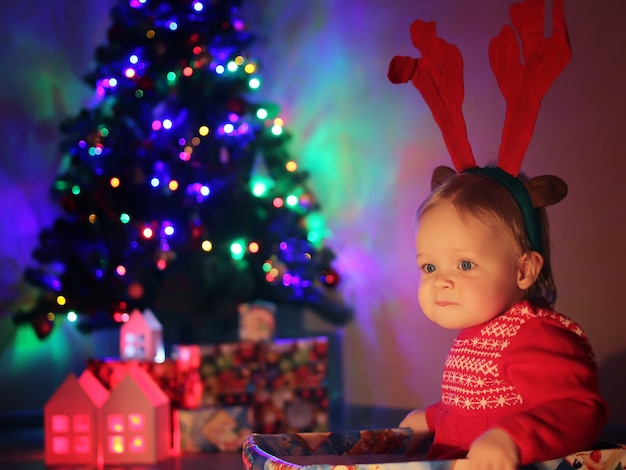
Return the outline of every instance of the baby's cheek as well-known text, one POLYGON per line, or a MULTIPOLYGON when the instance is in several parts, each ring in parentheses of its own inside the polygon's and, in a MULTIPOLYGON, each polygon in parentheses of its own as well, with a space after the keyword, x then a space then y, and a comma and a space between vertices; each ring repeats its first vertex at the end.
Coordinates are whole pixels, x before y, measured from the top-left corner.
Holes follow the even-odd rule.
POLYGON ((426 301, 428 297, 428 289, 427 289, 425 284, 421 283, 420 283, 418 287, 417 296, 418 301, 422 307, 426 304, 426 301))

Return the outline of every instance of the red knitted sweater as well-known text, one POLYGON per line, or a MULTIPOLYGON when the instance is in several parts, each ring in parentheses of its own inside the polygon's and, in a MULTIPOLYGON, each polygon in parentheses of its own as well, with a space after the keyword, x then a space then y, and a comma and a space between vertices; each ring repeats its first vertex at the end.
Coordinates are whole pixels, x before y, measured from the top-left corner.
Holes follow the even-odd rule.
POLYGON ((512 436, 519 449, 521 464, 558 458, 577 451, 588 449, 600 435, 607 420, 607 407, 599 392, 597 365, 587 336, 574 321, 551 310, 535 307, 525 300, 490 322, 462 330, 454 341, 445 364, 442 383, 442 400, 426 408, 426 417, 430 430, 434 432, 434 440, 428 455, 428 459, 448 459, 464 457, 473 441, 486 430, 495 427, 505 430, 512 436))

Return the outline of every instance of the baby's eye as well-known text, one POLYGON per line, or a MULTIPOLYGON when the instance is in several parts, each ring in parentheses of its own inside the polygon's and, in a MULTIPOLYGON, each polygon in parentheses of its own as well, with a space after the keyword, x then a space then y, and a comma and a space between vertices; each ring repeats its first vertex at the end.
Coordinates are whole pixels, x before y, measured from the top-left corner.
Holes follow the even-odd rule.
POLYGON ((470 270, 474 267, 474 263, 473 263, 470 261, 464 260, 460 262, 459 267, 461 270, 466 271, 470 270))
POLYGON ((422 270, 426 273, 431 273, 435 271, 436 271, 436 269, 435 265, 431 264, 426 264, 422 266, 422 270))

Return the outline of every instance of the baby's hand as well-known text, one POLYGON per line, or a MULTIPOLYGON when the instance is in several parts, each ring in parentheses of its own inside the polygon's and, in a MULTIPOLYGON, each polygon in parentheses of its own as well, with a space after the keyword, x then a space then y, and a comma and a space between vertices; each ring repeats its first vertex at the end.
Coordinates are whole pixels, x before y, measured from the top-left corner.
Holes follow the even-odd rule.
POLYGON ((478 437, 471 445, 467 457, 469 460, 470 470, 516 470, 519 463, 518 449, 515 443, 509 434, 501 429, 495 428, 487 431, 478 437))
POLYGON ((411 428, 412 432, 411 438, 407 446, 406 455, 409 457, 417 454, 422 446, 432 435, 428 428, 424 410, 420 409, 416 409, 407 414, 405 418, 400 422, 399 427, 411 428))

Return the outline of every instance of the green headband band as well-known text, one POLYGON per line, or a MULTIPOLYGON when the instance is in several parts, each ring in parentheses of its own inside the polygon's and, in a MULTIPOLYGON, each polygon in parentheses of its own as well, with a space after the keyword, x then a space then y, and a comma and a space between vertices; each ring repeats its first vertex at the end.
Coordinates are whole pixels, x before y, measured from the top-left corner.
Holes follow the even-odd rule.
POLYGON ((539 215, 537 210, 533 206, 530 196, 524 184, 517 178, 498 167, 475 167, 464 170, 465 173, 480 175, 484 175, 496 180, 505 186, 513 196, 522 213, 528 238, 532 249, 540 253, 543 253, 542 230, 539 215))

